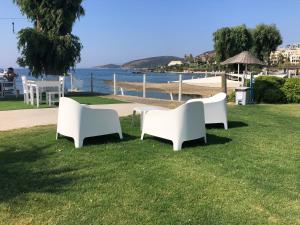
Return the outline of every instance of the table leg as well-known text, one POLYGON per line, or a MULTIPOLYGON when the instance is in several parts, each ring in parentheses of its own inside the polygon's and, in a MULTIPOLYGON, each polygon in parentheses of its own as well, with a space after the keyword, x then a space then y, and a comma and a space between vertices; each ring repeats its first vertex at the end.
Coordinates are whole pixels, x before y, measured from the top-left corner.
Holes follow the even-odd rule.
POLYGON ((37 108, 39 108, 39 99, 40 101, 39 96, 40 98, 39 93, 39 89, 40 88, 36 87, 36 96, 37 104, 37 108))
MULTIPOLYGON (((52 103, 51 95, 50 93, 48 97, 49 105, 50 107, 52 103)), ((48 93, 47 92, 47 94, 48 94, 48 93)))
POLYGON ((31 105, 34 105, 34 99, 33 88, 31 84, 30 87, 30 101, 31 105))

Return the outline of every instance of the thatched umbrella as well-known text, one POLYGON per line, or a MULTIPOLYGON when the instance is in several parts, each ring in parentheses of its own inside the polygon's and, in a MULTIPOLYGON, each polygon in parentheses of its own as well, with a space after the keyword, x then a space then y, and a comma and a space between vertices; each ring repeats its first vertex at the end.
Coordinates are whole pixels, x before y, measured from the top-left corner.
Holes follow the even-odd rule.
POLYGON ((247 65, 251 64, 254 65, 265 65, 265 63, 264 63, 251 54, 249 51, 244 51, 234 56, 230 58, 229 58, 220 64, 223 65, 234 64, 238 64, 238 75, 239 73, 239 66, 240 64, 244 64, 246 65, 246 69, 245 69, 247 72, 247 65))

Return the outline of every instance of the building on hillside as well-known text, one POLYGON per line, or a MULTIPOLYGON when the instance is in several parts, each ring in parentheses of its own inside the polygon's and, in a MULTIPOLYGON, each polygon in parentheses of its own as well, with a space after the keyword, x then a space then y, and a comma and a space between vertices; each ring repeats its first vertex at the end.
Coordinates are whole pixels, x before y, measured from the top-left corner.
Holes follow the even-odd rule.
POLYGON ((275 64, 281 62, 281 63, 285 62, 289 62, 292 64, 299 64, 300 62, 300 44, 295 44, 293 45, 288 45, 285 47, 278 48, 278 49, 270 54, 270 59, 271 63, 275 64))
POLYGON ((201 54, 195 57, 195 61, 199 63, 208 63, 213 60, 216 55, 216 53, 213 49, 212 51, 208 51, 201 54))
POLYGON ((168 67, 179 65, 183 65, 183 62, 178 60, 179 61, 170 61, 168 65, 168 67))

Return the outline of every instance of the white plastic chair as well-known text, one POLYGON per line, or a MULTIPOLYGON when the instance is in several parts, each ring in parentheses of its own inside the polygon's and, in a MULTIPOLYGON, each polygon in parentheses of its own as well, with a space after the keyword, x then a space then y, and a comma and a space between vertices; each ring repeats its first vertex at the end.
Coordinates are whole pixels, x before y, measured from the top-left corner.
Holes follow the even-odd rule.
POLYGON ((65 77, 63 76, 59 76, 60 88, 60 90, 57 90, 57 88, 53 89, 48 89, 48 91, 46 93, 46 100, 50 106, 54 103, 59 102, 60 97, 64 97, 65 85, 65 77))
POLYGON ((25 76, 21 76, 22 84, 23 88, 24 102, 24 103, 29 104, 30 96, 29 98, 30 93, 29 86, 28 87, 27 77, 25 76))
POLYGON ((228 129, 227 113, 226 94, 222 92, 211 97, 205 98, 193 99, 186 101, 189 102, 199 102, 199 101, 203 102, 204 106, 205 118, 205 123, 208 124, 223 123, 226 130, 228 129))
POLYGON ((82 147, 83 143, 83 140, 87 137, 118 133, 121 139, 123 138, 122 133, 121 127, 118 115, 116 111, 111 109, 93 109, 86 105, 82 105, 72 99, 64 97, 61 97, 59 103, 58 117, 56 139, 57 139, 59 134, 73 138, 75 143, 75 147, 78 148, 82 147))
POLYGON ((144 115, 142 132, 141 136, 141 140, 143 140, 144 134, 148 134, 172 141, 173 143, 173 150, 176 151, 181 150, 182 144, 185 141, 192 140, 204 137, 205 143, 207 142, 206 137, 205 123, 204 116, 204 107, 202 102, 194 102, 190 103, 186 103, 173 110, 157 110, 149 111, 144 115))

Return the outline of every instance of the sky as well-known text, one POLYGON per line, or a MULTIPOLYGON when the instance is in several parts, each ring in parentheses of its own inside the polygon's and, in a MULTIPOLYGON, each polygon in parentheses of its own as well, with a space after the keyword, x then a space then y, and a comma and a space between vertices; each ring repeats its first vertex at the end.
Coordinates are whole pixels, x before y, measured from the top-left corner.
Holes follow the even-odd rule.
MULTIPOLYGON (((296 43, 300 43, 300 0, 82 0, 86 15, 76 22, 73 29, 73 34, 78 35, 84 47, 81 53, 81 61, 76 68, 86 68, 111 63, 122 64, 129 61, 142 58, 165 55, 182 57, 187 54, 197 55, 205 51, 213 49, 212 33, 219 28, 244 24, 248 27, 253 28, 259 23, 276 24, 281 33, 283 40, 283 45, 296 43)), ((16 61, 19 54, 17 47, 17 31, 33 25, 20 12, 19 8, 10 0, 0 0, 0 68, 6 68, 10 66, 18 67, 16 61), (16 33, 12 33, 12 20, 2 19, 10 17, 26 19, 14 19, 16 33)))

